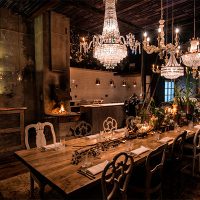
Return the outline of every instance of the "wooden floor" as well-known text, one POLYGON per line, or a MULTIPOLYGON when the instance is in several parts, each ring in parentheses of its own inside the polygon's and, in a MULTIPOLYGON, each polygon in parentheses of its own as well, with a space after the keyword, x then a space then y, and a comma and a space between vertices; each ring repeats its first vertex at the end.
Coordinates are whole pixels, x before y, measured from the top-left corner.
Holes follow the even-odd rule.
POLYGON ((0 159, 0 180, 6 179, 23 173, 27 172, 27 170, 22 163, 15 158, 14 155, 10 155, 6 157, 0 159))

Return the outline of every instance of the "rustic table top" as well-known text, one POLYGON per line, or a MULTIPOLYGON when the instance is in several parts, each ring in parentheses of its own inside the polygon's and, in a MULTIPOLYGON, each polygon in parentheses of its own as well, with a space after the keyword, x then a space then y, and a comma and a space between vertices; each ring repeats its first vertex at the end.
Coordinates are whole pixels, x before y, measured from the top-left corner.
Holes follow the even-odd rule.
MULTIPOLYGON (((77 165, 72 165, 71 162, 72 157, 72 153, 76 150, 89 145, 97 143, 97 139, 93 138, 89 140, 86 136, 82 138, 73 139, 66 141, 66 147, 62 150, 41 152, 40 150, 35 148, 28 150, 22 150, 15 152, 15 155, 27 166, 29 170, 37 173, 50 185, 62 193, 68 195, 88 185, 93 184, 101 179, 101 173, 97 174, 95 179, 91 180, 88 178, 76 172, 81 167, 81 162, 77 165)), ((155 135, 149 135, 145 138, 139 139, 139 138, 131 140, 132 144, 132 149, 138 149, 141 145, 149 148, 151 150, 133 158, 136 165, 145 160, 146 157, 150 152, 152 150, 163 144, 155 139, 155 135)), ((107 151, 102 153, 99 157, 92 160, 93 166, 106 160, 111 160, 118 153, 127 150, 127 141, 126 141, 118 146, 107 150, 107 151)), ((169 131, 161 134, 159 138, 163 138, 167 136, 175 138, 178 135, 184 130, 190 130, 187 136, 192 136, 196 130, 195 128, 182 127, 180 131, 169 131)), ((169 141, 169 145, 172 144, 173 141, 169 141)))

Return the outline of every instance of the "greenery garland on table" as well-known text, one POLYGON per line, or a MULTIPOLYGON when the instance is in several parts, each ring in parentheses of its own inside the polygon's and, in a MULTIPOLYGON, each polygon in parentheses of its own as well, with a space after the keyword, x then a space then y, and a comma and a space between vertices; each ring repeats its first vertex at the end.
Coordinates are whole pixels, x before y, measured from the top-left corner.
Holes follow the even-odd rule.
POLYGON ((77 150, 75 150, 72 154, 72 159, 71 163, 76 165, 82 161, 86 156, 93 157, 97 157, 100 153, 100 151, 106 151, 110 148, 116 147, 117 146, 121 143, 123 143, 123 139, 125 138, 117 138, 119 139, 109 140, 111 139, 101 142, 97 143, 91 146, 86 146, 77 150))

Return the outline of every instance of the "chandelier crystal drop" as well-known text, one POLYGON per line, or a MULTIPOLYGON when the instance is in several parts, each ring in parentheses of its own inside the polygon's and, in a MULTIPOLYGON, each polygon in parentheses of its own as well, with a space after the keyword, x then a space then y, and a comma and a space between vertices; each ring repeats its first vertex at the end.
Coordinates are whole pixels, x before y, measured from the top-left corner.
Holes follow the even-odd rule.
POLYGON ((92 41, 88 44, 84 39, 80 44, 80 52, 84 51, 84 53, 88 53, 89 49, 93 46, 93 57, 99 60, 106 68, 107 69, 114 69, 116 65, 127 56, 127 47, 131 47, 132 53, 137 53, 138 49, 140 54, 140 44, 141 43, 136 40, 134 35, 130 33, 126 37, 120 36, 120 35, 117 18, 115 3, 116 5, 116 0, 105 0, 105 14, 104 19, 103 30, 102 35, 94 35, 92 41))
POLYGON ((190 47, 188 48, 188 52, 187 52, 181 57, 182 59, 183 64, 196 70, 200 65, 200 42, 199 38, 195 38, 195 0, 194 1, 194 36, 190 41, 190 47))
POLYGON ((190 47, 188 48, 188 52, 187 52, 181 57, 182 59, 183 64, 189 67, 196 68, 199 66, 200 66, 200 42, 198 38, 192 38, 194 39, 190 40, 190 47))
POLYGON ((163 76, 167 79, 177 79, 179 77, 184 75, 184 67, 179 64, 178 63, 175 57, 175 54, 172 50, 170 53, 170 57, 167 64, 165 65, 166 66, 162 65, 161 70, 161 76, 163 76))

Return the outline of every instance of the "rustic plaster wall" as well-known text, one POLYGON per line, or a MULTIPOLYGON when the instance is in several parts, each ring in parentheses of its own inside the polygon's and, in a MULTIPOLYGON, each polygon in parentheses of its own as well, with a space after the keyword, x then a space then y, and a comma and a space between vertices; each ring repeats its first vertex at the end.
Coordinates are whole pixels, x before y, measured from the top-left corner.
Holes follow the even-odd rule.
MULTIPOLYGON (((71 94, 72 101, 79 102, 88 103, 92 102, 96 99, 102 99, 105 103, 112 102, 123 102, 135 93, 139 96, 140 96, 141 92, 141 77, 138 73, 138 75, 122 76, 114 76, 112 72, 101 71, 97 70, 82 69, 73 67, 71 67, 70 70, 70 80, 71 94), (125 80, 128 86, 124 87, 122 85, 123 80, 125 80), (100 85, 96 85, 96 79, 100 79, 100 85), (114 86, 110 86, 110 80, 114 80, 114 86), (136 82, 136 86, 134 87, 133 81, 134 82, 136 82)), ((148 84, 150 79, 148 76, 147 78, 147 82, 148 84)))
POLYGON ((31 121, 34 115, 35 104, 33 96, 34 96, 34 46, 33 27, 31 22, 28 22, 20 16, 13 13, 9 10, 4 8, 0 8, 0 107, 17 107, 24 106, 28 107, 25 117, 26 121, 31 121), (19 77, 23 77, 22 81, 18 81, 19 77))

